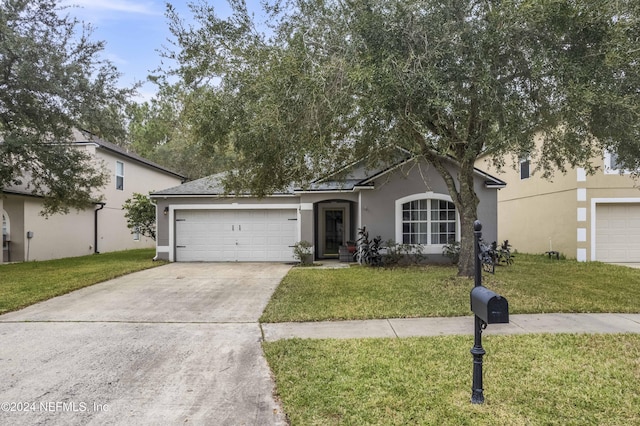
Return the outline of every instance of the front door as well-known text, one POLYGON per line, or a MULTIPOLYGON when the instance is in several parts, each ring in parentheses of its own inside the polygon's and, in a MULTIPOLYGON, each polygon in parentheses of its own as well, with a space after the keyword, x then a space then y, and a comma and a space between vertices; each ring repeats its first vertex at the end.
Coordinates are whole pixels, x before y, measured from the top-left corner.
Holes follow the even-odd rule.
POLYGON ((324 209, 324 244, 322 256, 325 257, 339 257, 339 247, 344 244, 344 221, 345 211, 344 207, 339 209, 324 209))

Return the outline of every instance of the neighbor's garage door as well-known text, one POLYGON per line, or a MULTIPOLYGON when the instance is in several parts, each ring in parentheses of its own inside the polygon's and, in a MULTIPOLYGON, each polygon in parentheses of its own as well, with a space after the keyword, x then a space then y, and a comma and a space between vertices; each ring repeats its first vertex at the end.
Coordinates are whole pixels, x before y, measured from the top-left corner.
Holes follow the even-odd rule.
POLYGON ((292 247, 296 241, 297 229, 296 210, 176 210, 175 218, 176 261, 293 261, 292 247))
POLYGON ((640 204, 596 204, 596 260, 607 262, 640 262, 640 204))

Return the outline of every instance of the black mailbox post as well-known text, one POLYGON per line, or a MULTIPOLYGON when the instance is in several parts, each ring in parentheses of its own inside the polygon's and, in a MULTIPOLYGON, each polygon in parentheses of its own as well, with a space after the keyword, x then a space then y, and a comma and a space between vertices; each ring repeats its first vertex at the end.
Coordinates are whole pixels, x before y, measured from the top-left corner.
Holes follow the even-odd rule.
POLYGON ((482 346, 482 331, 488 324, 501 323, 509 323, 509 318, 508 301, 503 297, 488 289, 482 285, 482 272, 480 248, 480 241, 482 225, 477 219, 474 223, 475 285, 470 294, 471 304, 471 309, 475 315, 474 323, 475 321, 474 345, 470 352, 473 356, 473 378, 471 402, 475 404, 480 404, 484 403, 483 387, 482 380, 482 358, 486 353, 482 346))

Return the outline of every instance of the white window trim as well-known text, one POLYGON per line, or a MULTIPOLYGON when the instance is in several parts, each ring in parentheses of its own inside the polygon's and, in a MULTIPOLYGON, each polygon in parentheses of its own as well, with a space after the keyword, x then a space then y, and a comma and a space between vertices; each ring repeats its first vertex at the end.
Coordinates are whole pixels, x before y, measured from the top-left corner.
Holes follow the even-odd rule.
POLYGON ((124 162, 117 160, 116 161, 115 173, 116 181, 116 190, 119 190, 123 191, 124 189, 124 185, 125 171, 124 162), (118 188, 118 177, 122 177, 122 188, 118 188), (122 173, 120 176, 118 173, 118 164, 122 165, 122 173))
POLYGON ((611 167, 611 162, 612 156, 611 152, 605 150, 604 155, 604 174, 607 175, 613 175, 628 174, 632 173, 630 171, 625 169, 621 171, 620 169, 616 168, 615 169, 611 167))
POLYGON ((140 226, 139 225, 135 225, 133 229, 133 239, 134 241, 139 242, 141 238, 140 230, 140 226))
MULTIPOLYGON (((403 204, 413 201, 426 199, 447 201, 453 203, 452 199, 449 195, 445 194, 429 192, 414 194, 395 200, 395 222, 396 226, 395 233, 395 239, 396 243, 402 243, 403 239, 403 219, 402 208, 403 204)), ((423 253, 428 254, 442 254, 442 250, 445 244, 420 244, 423 248, 423 253)), ((460 241, 460 215, 456 206, 456 241, 460 241)))

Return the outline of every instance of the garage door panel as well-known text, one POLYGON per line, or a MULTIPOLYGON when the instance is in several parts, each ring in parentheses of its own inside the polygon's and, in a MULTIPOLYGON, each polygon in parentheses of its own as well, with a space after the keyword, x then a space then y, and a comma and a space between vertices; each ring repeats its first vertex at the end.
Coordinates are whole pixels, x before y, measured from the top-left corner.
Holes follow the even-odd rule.
POLYGON ((615 244, 618 243, 625 245, 627 244, 627 239, 625 238, 627 234, 626 230, 624 229, 610 228, 608 236, 610 241, 615 244))
POLYGON ((640 204, 632 203, 625 204, 598 204, 596 207, 596 259, 605 262, 640 262, 640 204))
POLYGON ((624 231, 624 230, 626 226, 626 220, 622 219, 614 219, 609 221, 608 228, 612 230, 614 232, 618 231, 616 232, 624 231))
POLYGON ((290 219, 296 217, 296 210, 192 210, 176 211, 176 219, 175 236, 177 261, 293 261, 293 247, 297 233, 297 222, 290 219))
POLYGON ((250 240, 246 243, 250 244, 264 246, 268 244, 268 238, 266 237, 257 236, 249 239, 250 240))

